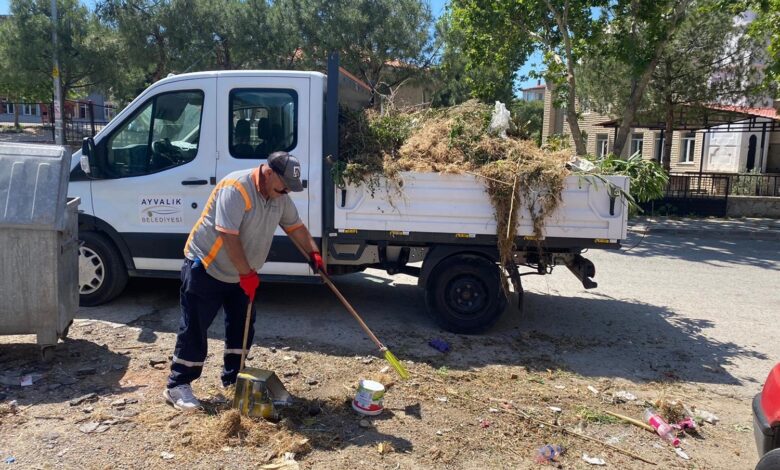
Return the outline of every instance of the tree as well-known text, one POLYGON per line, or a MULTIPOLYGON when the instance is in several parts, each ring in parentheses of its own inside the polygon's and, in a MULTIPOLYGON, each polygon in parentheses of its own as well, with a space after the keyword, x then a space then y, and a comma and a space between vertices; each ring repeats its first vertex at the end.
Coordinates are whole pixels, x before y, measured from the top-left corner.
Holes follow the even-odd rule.
MULTIPOLYGON (((606 6, 606 0, 546 0, 542 2, 530 0, 453 0, 454 25, 465 35, 466 53, 470 62, 467 69, 490 66, 495 67, 504 80, 513 77, 534 50, 542 50, 547 69, 544 75, 554 92, 553 101, 558 105, 565 104, 567 118, 577 154, 585 154, 585 139, 579 127, 576 102, 577 90, 575 66, 580 59, 588 44, 593 44, 604 27, 604 20, 592 16, 592 9, 606 6)), ((489 94, 492 86, 487 84, 477 88, 486 88, 489 94)), ((491 85, 496 87, 502 86, 501 82, 491 85)))
MULTIPOLYGON (((76 0, 57 0, 58 17, 57 23, 59 74, 63 100, 71 93, 104 85, 112 76, 113 67, 109 67, 110 61, 117 54, 111 36, 100 24, 94 14, 76 0)), ((51 40, 52 25, 50 4, 49 0, 11 0, 11 16, 6 21, 6 33, 12 40, 4 42, 4 57, 16 78, 15 83, 24 83, 24 90, 36 90, 35 96, 41 100, 45 94, 51 100, 52 92, 53 44, 51 40)), ((64 103, 60 103, 60 109, 64 109, 64 103)))
POLYGON ((755 40, 768 43, 766 50, 766 70, 765 68, 767 89, 775 91, 780 87, 780 25, 780 0, 749 0, 743 5, 743 9, 749 9, 757 13, 755 20, 750 24, 749 33, 755 40))
POLYGON ((507 74, 517 70, 534 50, 543 51, 546 70, 543 75, 552 88, 554 104, 565 105, 567 119, 577 154, 585 154, 585 140, 578 123, 578 107, 577 64, 595 51, 602 51, 628 74, 629 81, 624 106, 619 113, 621 122, 615 142, 615 151, 620 152, 625 144, 639 104, 662 52, 676 30, 693 0, 547 0, 540 2, 529 0, 453 0, 453 11, 457 27, 463 31, 467 39, 469 60, 473 63, 493 63, 507 74))
POLYGON ((537 145, 541 146, 541 142, 544 110, 544 101, 540 100, 529 101, 517 100, 511 104, 510 109, 515 129, 515 132, 518 137, 535 141, 537 145))
MULTIPOLYGON (((688 115, 692 117, 704 112, 704 106, 715 102, 730 101, 749 95, 758 88, 751 81, 754 76, 752 65, 757 51, 756 43, 744 37, 744 29, 737 24, 732 13, 718 8, 715 2, 699 2, 695 13, 687 16, 671 39, 664 46, 637 107, 642 114, 664 122, 666 135, 671 136, 674 129, 675 112, 684 106, 688 115)), ((592 109, 607 114, 615 114, 614 110, 625 110, 629 105, 630 95, 624 92, 633 86, 628 63, 618 60, 608 49, 600 53, 596 52, 583 61, 579 71, 583 101, 592 109)), ((672 139, 668 137, 665 142, 662 161, 665 169, 669 170, 672 139)), ((614 152, 618 153, 617 144, 614 152)))
POLYGON ((354 73, 375 91, 385 92, 428 68, 432 61, 430 30, 432 19, 429 6, 419 0, 345 0, 336 2, 328 0, 276 0, 273 5, 282 9, 292 18, 300 34, 302 54, 308 59, 323 64, 330 50, 340 51, 342 66, 354 73))
POLYGON ((434 106, 450 106, 461 103, 472 97, 487 103, 491 103, 497 100, 508 104, 514 100, 514 74, 485 63, 470 63, 465 52, 466 47, 465 36, 462 31, 452 25, 452 15, 449 10, 436 22, 436 50, 440 52, 434 71, 436 79, 440 86, 434 97, 434 106))

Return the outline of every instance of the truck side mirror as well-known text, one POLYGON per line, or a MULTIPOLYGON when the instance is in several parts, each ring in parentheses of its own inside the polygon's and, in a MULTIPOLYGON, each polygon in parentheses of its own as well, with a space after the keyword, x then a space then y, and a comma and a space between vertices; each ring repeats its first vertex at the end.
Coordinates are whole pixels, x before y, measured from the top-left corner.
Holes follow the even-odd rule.
POLYGON ((94 139, 91 137, 85 137, 82 142, 82 154, 80 160, 80 164, 81 168, 88 177, 93 178, 99 178, 100 171, 99 170, 99 165, 97 161, 94 139))

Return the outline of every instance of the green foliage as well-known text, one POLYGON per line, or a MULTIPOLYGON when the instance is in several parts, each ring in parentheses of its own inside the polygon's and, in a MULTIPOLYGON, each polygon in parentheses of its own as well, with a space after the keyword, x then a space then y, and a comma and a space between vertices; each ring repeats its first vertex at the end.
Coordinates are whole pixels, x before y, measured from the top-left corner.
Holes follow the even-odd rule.
POLYGON ((413 124, 412 115, 397 113, 378 114, 361 110, 357 111, 341 108, 339 118, 339 132, 340 158, 337 164, 332 167, 332 173, 337 187, 344 188, 348 184, 357 184, 365 183, 372 193, 378 188, 382 176, 388 176, 385 159, 394 157, 411 132, 413 124))
POLYGON ((537 145, 541 147, 544 107, 544 102, 540 100, 532 101, 527 101, 519 100, 512 103, 509 107, 511 113, 513 128, 511 132, 512 135, 522 139, 533 140, 537 145))
POLYGON ((492 103, 497 100, 509 104, 514 98, 514 73, 509 73, 504 69, 494 64, 482 61, 470 61, 466 52, 469 48, 464 31, 453 24, 452 12, 448 10, 437 22, 437 49, 442 51, 439 65, 436 70, 437 79, 441 86, 434 97, 434 106, 450 106, 460 104, 471 98, 476 98, 486 103, 492 103))
POLYGON ((749 25, 749 33, 753 38, 762 43, 768 43, 766 50, 766 67, 764 71, 766 75, 766 85, 769 90, 776 92, 780 85, 780 0, 749 0, 744 3, 743 8, 757 12, 757 18, 749 25))
POLYGON ((545 144, 543 149, 554 152, 570 148, 570 141, 568 135, 560 134, 555 134, 548 136, 545 144))
POLYGON ((612 174, 628 176, 630 180, 630 185, 628 201, 632 211, 640 210, 638 204, 661 198, 663 197, 669 179, 668 175, 659 164, 654 161, 642 159, 638 152, 626 159, 622 159, 612 154, 600 159, 589 155, 590 160, 597 165, 597 169, 592 174, 608 175, 612 174))
MULTIPOLYGON (((0 56, 3 63, 3 71, 0 76, 3 88, 16 90, 17 94, 29 99, 50 101, 52 94, 52 72, 54 47, 52 41, 51 3, 47 0, 12 0, 10 4, 11 15, 6 19, 2 27, 3 39, 0 43, 0 56)), ((101 25, 96 16, 76 0, 57 0, 58 17, 57 24, 59 73, 64 97, 71 93, 81 93, 83 89, 106 83, 113 77, 114 67, 116 60, 116 49, 111 34, 101 25)))
POLYGON ((290 21, 298 30, 301 48, 306 56, 322 64, 330 50, 341 51, 342 66, 354 73, 374 89, 384 86, 392 87, 418 74, 428 65, 431 41, 429 32, 432 24, 432 18, 429 5, 418 0, 277 0, 272 3, 273 7, 284 8, 289 12, 290 21), (388 67, 389 62, 394 62, 396 67, 388 67))
POLYGON ((621 423, 620 419, 608 414, 582 406, 578 406, 576 409, 576 415, 580 418, 588 422, 600 424, 616 424, 621 423))

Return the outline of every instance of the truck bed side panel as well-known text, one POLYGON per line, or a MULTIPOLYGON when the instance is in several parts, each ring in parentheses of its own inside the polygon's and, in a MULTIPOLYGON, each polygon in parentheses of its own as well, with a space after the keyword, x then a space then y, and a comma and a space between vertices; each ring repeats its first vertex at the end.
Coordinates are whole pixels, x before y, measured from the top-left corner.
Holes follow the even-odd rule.
MULTIPOLYGON (((494 211, 484 184, 476 176, 433 173, 402 172, 402 191, 381 187, 372 194, 365 186, 349 186, 345 191, 335 190, 335 229, 340 230, 361 230, 438 233, 460 233, 474 235, 496 235, 496 224, 494 211)), ((604 183, 593 177, 568 176, 562 197, 563 201, 557 211, 546 220, 544 238, 574 238, 620 240, 626 238, 627 222, 627 206, 622 197, 613 198, 612 208, 610 192, 604 183)), ((518 236, 533 236, 533 229, 528 208, 522 207, 518 236)), ((608 181, 628 192, 628 178, 620 176, 608 176, 608 181)))

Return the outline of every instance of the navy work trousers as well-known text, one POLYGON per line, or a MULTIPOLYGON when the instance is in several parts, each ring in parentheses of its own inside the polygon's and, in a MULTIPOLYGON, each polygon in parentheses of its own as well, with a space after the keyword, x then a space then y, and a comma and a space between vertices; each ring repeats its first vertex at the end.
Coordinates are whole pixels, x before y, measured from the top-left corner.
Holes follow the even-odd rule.
MULTIPOLYGON (((180 290, 181 318, 167 388, 190 383, 200 377, 207 354, 207 331, 222 306, 225 313, 225 335, 224 366, 221 378, 224 385, 235 383, 239 371, 248 298, 238 283, 226 283, 218 280, 209 275, 200 263, 185 259, 181 272, 181 286, 180 290)), ((247 343, 247 352, 252 343, 254 332, 255 309, 253 304, 247 343)))

